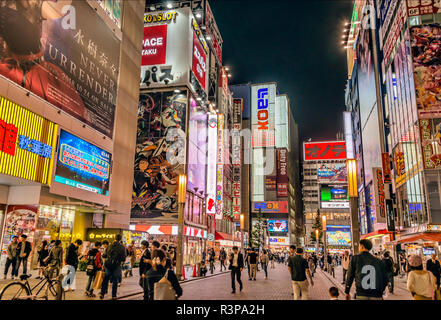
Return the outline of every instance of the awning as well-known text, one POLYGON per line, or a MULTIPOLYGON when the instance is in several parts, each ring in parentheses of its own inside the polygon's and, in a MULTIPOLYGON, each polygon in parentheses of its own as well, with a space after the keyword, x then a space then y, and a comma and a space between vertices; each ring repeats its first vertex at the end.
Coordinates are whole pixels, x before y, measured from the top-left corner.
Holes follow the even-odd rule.
POLYGON ((393 233, 384 229, 382 230, 377 230, 377 231, 362 235, 361 234, 361 239, 368 239, 376 237, 381 237, 388 234, 392 234, 393 233))
POLYGON ((215 236, 215 240, 228 240, 232 241, 233 239, 231 234, 229 234, 221 232, 216 232, 215 236))
POLYGON ((436 233, 424 232, 426 233, 422 233, 406 236, 404 237, 391 242, 395 244, 406 243, 416 242, 420 240, 424 241, 441 242, 441 233, 436 233))

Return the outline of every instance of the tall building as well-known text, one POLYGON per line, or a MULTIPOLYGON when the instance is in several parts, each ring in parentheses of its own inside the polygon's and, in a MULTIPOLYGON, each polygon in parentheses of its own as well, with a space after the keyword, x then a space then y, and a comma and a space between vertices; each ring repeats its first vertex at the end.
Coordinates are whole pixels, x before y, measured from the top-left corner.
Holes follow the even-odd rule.
POLYGON ((248 224, 250 235, 256 227, 260 214, 265 228, 262 233, 264 245, 273 248, 282 249, 291 244, 297 243, 302 235, 302 217, 299 180, 298 144, 296 139, 298 135, 297 126, 294 121, 291 110, 288 95, 277 95, 277 83, 272 83, 236 85, 230 87, 234 98, 244 99, 244 107, 242 115, 243 156, 242 177, 244 188, 242 192, 242 210, 248 218, 248 224))
MULTIPOLYGON (((350 248, 352 239, 351 234, 349 205, 346 162, 345 141, 336 141, 330 142, 326 141, 324 142, 304 142, 303 153, 304 160, 302 165, 303 175, 303 197, 305 221, 305 241, 306 251, 311 252, 316 252, 316 238, 314 225, 317 219, 317 214, 321 217, 326 215, 327 233, 327 243, 329 252, 341 251, 350 248)), ((320 235, 321 242, 325 241, 320 235)))
POLYGON ((435 4, 406 1, 373 1, 366 4, 375 7, 376 17, 366 16, 363 1, 356 1, 349 33, 351 43, 347 46, 349 79, 346 91, 347 110, 353 112, 353 126, 355 133, 355 144, 358 154, 364 154, 363 163, 359 163, 360 188, 365 188, 360 197, 360 228, 365 237, 374 240, 375 249, 428 255, 439 248, 441 237, 441 204, 439 188, 439 165, 438 161, 440 146, 437 139, 437 130, 440 107, 436 97, 440 88, 433 75, 438 71, 438 51, 432 52, 432 44, 440 40, 435 35, 440 28, 441 13, 435 4), (375 24, 375 28, 360 28, 366 21, 375 24))
MULTIPOLYGON (((139 79, 142 35, 142 9, 145 1, 99 1, 47 2, 42 6, 16 6, 14 2, 1 2, 0 15, 16 17, 3 22, 0 34, 0 159, 0 205, 1 263, 5 260, 7 246, 12 236, 26 234, 35 248, 44 240, 61 240, 64 247, 76 239, 86 240, 83 250, 89 248, 88 228, 100 227, 128 229, 131 200, 131 182, 124 178, 133 174, 134 140, 136 133, 136 116, 139 87, 130 85, 139 79)), ((37 265, 37 250, 33 250, 30 262, 32 268, 37 265)))

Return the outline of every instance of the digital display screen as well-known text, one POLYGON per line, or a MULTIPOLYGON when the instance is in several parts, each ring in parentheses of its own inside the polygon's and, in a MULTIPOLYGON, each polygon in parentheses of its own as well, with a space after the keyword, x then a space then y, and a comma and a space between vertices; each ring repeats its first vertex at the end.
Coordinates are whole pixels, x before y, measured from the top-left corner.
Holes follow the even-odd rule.
POLYGON ((348 193, 347 186, 343 185, 330 185, 324 184, 326 185, 321 185, 320 198, 322 208, 349 208, 349 197, 348 193))
POLYGON ((91 144, 61 129, 55 176, 55 181, 73 187, 108 196, 109 192, 109 182, 111 162, 111 154, 106 151, 91 144))
POLYGON ((326 227, 327 235, 327 239, 328 245, 335 246, 350 246, 351 244, 351 233, 350 226, 338 225, 329 225, 326 227))
POLYGON ((319 183, 330 183, 341 182, 343 183, 347 181, 346 164, 342 163, 332 163, 330 164, 324 163, 320 165, 319 166, 317 170, 317 175, 319 183))
POLYGON ((268 220, 268 222, 267 227, 269 232, 288 232, 287 223, 287 221, 285 220, 268 220))
POLYGON ((423 247, 422 249, 424 257, 425 256, 431 256, 432 254, 436 254, 435 248, 431 247, 423 247))

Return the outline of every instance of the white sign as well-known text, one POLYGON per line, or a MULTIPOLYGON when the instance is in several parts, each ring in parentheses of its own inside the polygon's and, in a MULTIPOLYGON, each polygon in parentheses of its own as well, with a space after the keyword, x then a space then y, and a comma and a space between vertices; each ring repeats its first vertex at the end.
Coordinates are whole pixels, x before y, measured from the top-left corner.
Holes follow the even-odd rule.
POLYGON ((206 213, 211 214, 216 214, 216 205, 215 201, 216 197, 216 166, 217 158, 216 160, 217 146, 217 115, 209 114, 208 119, 208 127, 207 158, 207 183, 206 188, 207 192, 206 213))
POLYGON ((260 85, 252 85, 251 90, 251 107, 252 129, 252 147, 275 147, 275 111, 276 89, 276 83, 268 83, 260 85))
POLYGON ((349 208, 349 202, 340 201, 342 202, 340 202, 334 201, 330 202, 321 202, 321 208, 349 208))
POLYGON ((269 244, 273 246, 285 245, 289 245, 289 238, 287 237, 269 237, 269 244))

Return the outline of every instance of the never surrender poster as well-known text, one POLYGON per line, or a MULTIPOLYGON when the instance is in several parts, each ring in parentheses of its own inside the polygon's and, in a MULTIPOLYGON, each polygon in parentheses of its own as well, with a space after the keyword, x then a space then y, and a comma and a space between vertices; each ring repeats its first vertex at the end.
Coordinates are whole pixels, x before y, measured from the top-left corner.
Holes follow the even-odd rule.
POLYGON ((65 1, 19 0, 0 3, 0 74, 6 77, 107 136, 112 138, 117 94, 120 47, 120 42, 113 33, 86 1, 65 1))

